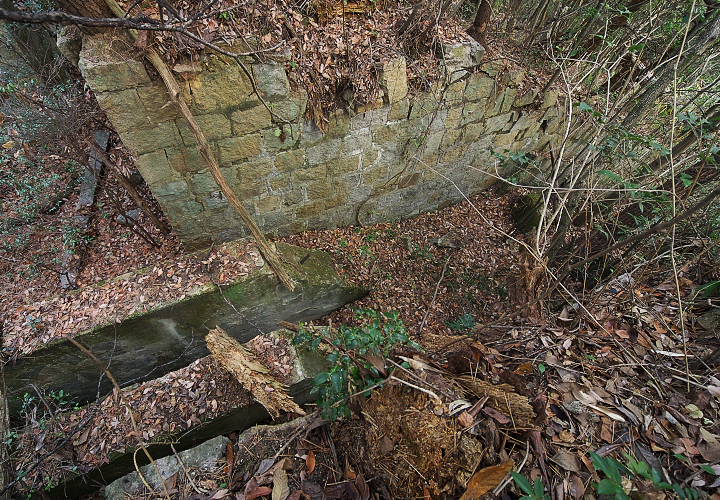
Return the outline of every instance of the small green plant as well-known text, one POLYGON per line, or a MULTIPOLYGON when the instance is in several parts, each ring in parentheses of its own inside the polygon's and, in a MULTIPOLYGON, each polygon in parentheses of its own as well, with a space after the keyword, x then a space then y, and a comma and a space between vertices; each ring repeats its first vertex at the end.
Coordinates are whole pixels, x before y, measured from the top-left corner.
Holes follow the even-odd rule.
POLYGON ((342 325, 333 333, 326 329, 301 327, 293 339, 293 343, 313 351, 325 350, 330 369, 314 377, 313 391, 318 394, 318 405, 322 410, 324 418, 332 420, 350 416, 351 412, 348 406, 348 400, 352 395, 360 393, 369 396, 373 388, 381 386, 392 371, 392 367, 384 368, 384 361, 396 347, 407 346, 420 350, 420 346, 411 340, 408 331, 396 312, 383 313, 370 309, 360 309, 355 312, 360 325, 356 326, 342 325))
POLYGON ((446 325, 451 329, 455 331, 466 331, 471 329, 475 327, 476 321, 473 315, 468 313, 465 313, 454 320, 446 322, 446 325))
POLYGON ((697 490, 665 481, 661 472, 651 467, 646 462, 637 460, 629 454, 624 454, 628 464, 623 464, 611 457, 603 457, 591 451, 590 456, 596 469, 606 476, 596 486, 597 493, 618 500, 629 500, 630 496, 626 493, 622 483, 624 477, 649 481, 656 490, 672 490, 681 500, 694 500, 702 498, 702 494, 697 490))
POLYGON ((435 257, 432 252, 430 246, 422 246, 417 244, 413 244, 411 252, 410 257, 414 259, 424 259, 434 261, 435 257))
POLYGON ((550 496, 545 493, 545 486, 543 482, 540 478, 535 479, 534 483, 531 483, 529 479, 523 475, 513 471, 511 474, 513 479, 524 494, 519 500, 550 500, 550 496))
POLYGON ((369 245, 364 245, 360 247, 359 248, 359 253, 362 257, 367 259, 371 258, 375 255, 374 254, 370 248, 369 245))

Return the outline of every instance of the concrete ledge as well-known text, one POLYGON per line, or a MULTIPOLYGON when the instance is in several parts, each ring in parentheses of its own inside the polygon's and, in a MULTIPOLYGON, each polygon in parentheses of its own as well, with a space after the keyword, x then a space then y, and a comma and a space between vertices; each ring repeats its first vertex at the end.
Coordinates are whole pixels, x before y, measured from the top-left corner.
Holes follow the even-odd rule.
MULTIPOLYGON (((275 330, 281 320, 296 322, 318 318, 366 294, 364 289, 344 283, 336 273, 329 255, 319 251, 278 244, 283 259, 296 269, 291 273, 298 283, 296 290, 291 292, 284 288, 266 266, 235 283, 220 290, 215 286, 206 287, 190 297, 118 323, 100 327, 75 337, 92 351, 110 370, 122 387, 155 378, 188 365, 193 361, 209 354, 203 338, 209 329, 219 326, 241 342, 245 342, 260 334, 275 330)), ((100 372, 96 365, 67 340, 59 339, 5 367, 5 377, 11 417, 17 417, 20 405, 19 396, 26 392, 33 392, 32 385, 49 390, 63 390, 82 405, 110 392, 113 386, 100 372)))
MULTIPOLYGON (((190 428, 172 434, 157 436, 153 441, 158 444, 150 444, 146 447, 155 461, 173 454, 172 442, 176 451, 187 450, 215 437, 235 431, 242 431, 260 423, 269 422, 270 416, 260 404, 252 402, 247 405, 231 409, 223 415, 190 428)), ((135 470, 135 459, 140 467, 149 463, 143 452, 135 453, 136 447, 130 447, 124 451, 111 454, 107 464, 81 475, 70 476, 67 480, 48 492, 52 498, 76 498, 93 492, 135 470)), ((293 368, 290 374, 281 380, 289 386, 289 393, 300 406, 311 401, 310 390, 312 386, 312 378, 326 368, 325 360, 317 353, 291 348, 291 361, 293 368)), ((282 330, 267 335, 274 336, 288 336, 289 332, 282 330)), ((249 392, 247 401, 253 401, 249 392)))

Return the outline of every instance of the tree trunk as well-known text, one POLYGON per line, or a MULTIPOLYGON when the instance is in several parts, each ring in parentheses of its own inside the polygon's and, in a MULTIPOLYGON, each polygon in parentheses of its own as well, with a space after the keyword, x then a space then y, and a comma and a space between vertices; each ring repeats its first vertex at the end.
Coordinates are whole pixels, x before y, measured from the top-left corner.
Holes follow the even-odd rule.
MULTIPOLYGON (((114 17, 112 12, 104 0, 56 0, 63 11, 75 15, 96 18, 105 18, 114 17)), ((79 26, 77 28, 86 33, 100 33, 104 28, 94 28, 79 26)))
POLYGON ((492 6, 489 0, 481 0, 481 1, 472 25, 468 30, 468 33, 477 41, 484 46, 487 44, 485 34, 487 30, 487 27, 491 17, 492 11, 492 6))
POLYGON ((104 18, 113 17, 113 15, 106 3, 102 0, 58 0, 57 2, 63 11, 76 15, 88 17, 104 18))

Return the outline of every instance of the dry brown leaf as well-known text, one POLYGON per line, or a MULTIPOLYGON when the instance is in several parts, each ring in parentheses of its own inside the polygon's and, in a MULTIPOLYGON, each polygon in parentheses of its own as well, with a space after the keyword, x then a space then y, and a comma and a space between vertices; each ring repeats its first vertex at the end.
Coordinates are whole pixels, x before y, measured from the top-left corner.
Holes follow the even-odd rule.
POLYGON ((225 331, 218 327, 209 332, 206 338, 208 348, 217 361, 226 369, 233 374, 244 387, 251 392, 254 398, 265 407, 272 417, 277 418, 283 411, 305 415, 304 411, 294 402, 287 392, 287 387, 272 376, 267 368, 258 360, 256 356, 234 339, 229 336, 225 331))
POLYGON ((271 500, 286 500, 290 493, 288 482, 288 477, 286 472, 281 466, 275 469, 273 476, 273 486, 271 500))
POLYGON ((308 475, 312 474, 315 469, 316 463, 316 459, 315 454, 313 451, 309 451, 306 456, 306 466, 308 475))
POLYGON ((514 465, 514 460, 509 461, 493 466, 482 469, 474 474, 468 483, 465 493, 462 495, 461 500, 477 500, 500 484, 507 475, 512 469, 514 465))

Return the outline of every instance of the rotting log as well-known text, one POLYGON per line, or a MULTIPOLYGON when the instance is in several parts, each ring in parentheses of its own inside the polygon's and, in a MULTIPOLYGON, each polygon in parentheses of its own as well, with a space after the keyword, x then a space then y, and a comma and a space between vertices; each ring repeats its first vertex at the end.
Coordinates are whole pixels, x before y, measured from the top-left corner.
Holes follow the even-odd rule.
MULTIPOLYGON (((236 339, 244 343, 259 334, 275 330, 282 320, 297 322, 315 319, 365 295, 365 289, 345 283, 336 273, 329 254, 279 243, 278 247, 284 259, 292 263, 298 286, 293 293, 278 283, 273 273, 266 266, 231 285, 220 288, 213 285, 187 291, 185 299, 164 305, 146 313, 82 333, 76 338, 89 348, 103 363, 107 363, 122 387, 152 379, 187 365, 209 353, 202 336, 210 329, 220 326, 236 339)), ((113 384, 100 376, 96 366, 81 352, 67 340, 59 339, 28 355, 22 356, 14 363, 6 366, 6 378, 11 418, 18 415, 22 393, 32 391, 32 385, 49 390, 62 390, 79 403, 84 404, 110 392, 113 384)))
POLYGON ((304 415, 304 411, 294 402, 287 392, 287 387, 273 376, 268 368, 262 364, 256 355, 230 336, 220 328, 216 327, 207 334, 206 339, 207 345, 215 360, 235 377, 246 390, 250 391, 256 401, 263 405, 273 418, 277 418, 283 412, 289 412, 304 415))
MULTIPOLYGON (((172 103, 176 105, 188 123, 196 139, 199 151, 208 166, 213 177, 230 204, 238 213, 244 224, 248 227, 264 258, 278 278, 290 291, 294 290, 295 284, 276 251, 262 232, 250 213, 234 192, 221 170, 220 165, 205 135, 182 95, 180 88, 170 69, 159 54, 153 48, 146 48, 145 57, 158 72, 165 85, 172 103)), ((115 0, 104 0, 116 16, 121 18, 125 17, 125 13, 115 0)), ((138 35, 136 31, 131 29, 127 31, 133 39, 137 39, 138 35)))
MULTIPOLYGON (((253 402, 253 396, 248 392, 248 404, 243 406, 231 409, 221 416, 201 423, 186 430, 169 435, 157 436, 154 440, 156 444, 149 443, 147 448, 152 457, 156 460, 172 454, 176 451, 183 451, 215 437, 235 431, 242 431, 260 423, 269 422, 270 416, 261 404, 253 402)), ((147 459, 141 454, 135 454, 135 448, 131 447, 122 452, 117 452, 110 455, 109 462, 96 469, 85 474, 72 476, 48 492, 52 498, 74 498, 90 493, 135 470, 134 458, 139 466, 147 465, 147 459)), ((304 350, 296 350, 290 347, 292 371, 280 381, 289 386, 289 393, 295 405, 302 405, 312 401, 310 390, 312 386, 312 378, 326 368, 326 361, 317 353, 304 350)), ((280 330, 267 335, 287 337, 289 332, 280 330)))

